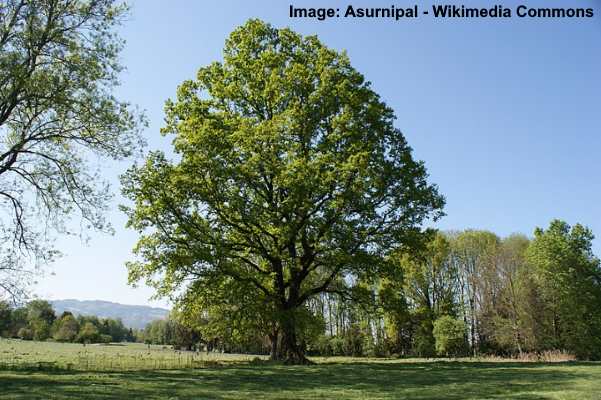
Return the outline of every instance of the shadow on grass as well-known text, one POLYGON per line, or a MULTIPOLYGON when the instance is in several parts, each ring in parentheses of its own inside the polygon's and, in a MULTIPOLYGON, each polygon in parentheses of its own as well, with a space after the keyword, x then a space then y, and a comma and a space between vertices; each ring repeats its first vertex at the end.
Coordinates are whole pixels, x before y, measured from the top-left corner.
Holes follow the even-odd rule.
MULTIPOLYGON (((551 393, 578 390, 576 380, 585 379, 600 382, 601 366, 582 364, 543 364, 500 362, 404 362, 398 363, 356 362, 321 364, 306 366, 289 366, 272 364, 254 365, 240 365, 194 370, 114 372, 68 372, 54 373, 31 371, 0 372, 0 391, 2 399, 71 399, 75 398, 96 399, 224 399, 247 398, 257 399, 288 398, 346 398, 395 399, 402 398, 423 400, 432 399, 475 399, 490 398, 503 399, 514 398, 528 400, 554 398, 551 393)), ((601 390, 600 385, 593 390, 601 390)))

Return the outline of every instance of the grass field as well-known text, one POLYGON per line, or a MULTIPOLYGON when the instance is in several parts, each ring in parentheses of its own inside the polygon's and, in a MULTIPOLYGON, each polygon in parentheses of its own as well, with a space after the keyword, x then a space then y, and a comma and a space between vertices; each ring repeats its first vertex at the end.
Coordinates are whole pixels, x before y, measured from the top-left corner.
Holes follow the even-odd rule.
POLYGON ((97 344, 87 345, 69 343, 41 342, 0 339, 0 370, 33 370, 92 371, 109 371, 154 370, 200 368, 220 364, 225 364, 235 362, 249 362, 258 356, 214 353, 201 353, 181 351, 175 351, 168 347, 162 346, 149 346, 137 343, 101 345, 97 344))
POLYGON ((89 357, 104 358, 105 364, 110 358, 145 356, 146 366, 136 371, 131 364, 121 370, 118 362, 113 362, 113 370, 80 370, 73 366, 68 370, 50 366, 53 356, 61 358, 62 362, 81 356, 82 345, 7 341, 0 342, 0 399, 15 399, 183 399, 416 399, 420 400, 433 399, 601 399, 601 363, 537 363, 493 362, 372 359, 318 358, 313 366, 288 366, 250 361, 254 357, 215 354, 194 356, 202 367, 175 369, 149 370, 150 359, 174 360, 183 355, 158 347, 149 349, 142 345, 112 346, 85 346, 89 357), (46 357, 41 365, 34 364, 37 357, 46 357), (8 359, 16 354, 21 354, 19 360, 8 359))

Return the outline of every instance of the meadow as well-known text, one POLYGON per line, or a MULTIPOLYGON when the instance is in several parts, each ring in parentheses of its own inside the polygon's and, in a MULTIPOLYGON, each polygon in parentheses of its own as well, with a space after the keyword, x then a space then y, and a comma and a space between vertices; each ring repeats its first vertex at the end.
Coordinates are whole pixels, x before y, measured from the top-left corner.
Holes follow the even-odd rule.
POLYGON ((3 400, 56 399, 124 399, 135 396, 141 399, 386 399, 520 399, 524 400, 545 399, 601 399, 601 363, 538 363, 526 362, 455 360, 337 358, 312 358, 315 364, 310 366, 290 366, 270 363, 257 356, 178 352, 159 346, 147 346, 142 344, 87 346, 68 344, 0 340, 0 396, 3 400))
POLYGON ((58 371, 128 371, 201 368, 209 366, 220 365, 236 362, 247 362, 261 358, 261 356, 224 354, 215 352, 207 353, 202 352, 176 351, 169 346, 149 345, 137 343, 85 344, 27 341, 15 339, 0 339, 0 370, 35 370, 58 371))

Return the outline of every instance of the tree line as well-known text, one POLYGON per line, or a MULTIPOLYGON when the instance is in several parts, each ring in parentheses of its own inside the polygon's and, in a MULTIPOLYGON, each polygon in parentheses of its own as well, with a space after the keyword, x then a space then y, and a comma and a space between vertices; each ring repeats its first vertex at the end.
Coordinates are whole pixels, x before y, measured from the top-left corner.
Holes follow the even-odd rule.
MULTIPOLYGON (((549 351, 567 352, 582 359, 601 359, 601 268, 599 260, 592 252, 593 232, 581 225, 571 226, 556 219, 545 229, 537 229, 532 239, 518 233, 502 238, 489 231, 433 232, 419 251, 398 251, 391 258, 392 272, 385 277, 365 277, 355 280, 342 278, 336 283, 342 290, 338 293, 323 293, 311 299, 303 309, 299 339, 309 354, 324 356, 466 356, 489 355, 516 357, 549 351)), ((172 345, 182 348, 270 354, 274 340, 283 340, 273 334, 273 326, 265 323, 266 317, 249 303, 203 309, 185 305, 168 320, 151 322, 141 334, 148 343, 172 345)))
MULTIPOLYGON (((324 356, 465 356, 488 355, 519 357, 527 353, 564 350, 582 359, 601 359, 601 267, 599 259, 592 252, 593 232, 581 225, 571 226, 556 219, 545 229, 536 229, 532 238, 517 234, 502 238, 490 231, 432 232, 419 251, 399 251, 391 256, 391 272, 385 277, 365 277, 355 280, 341 278, 336 284, 341 289, 339 293, 323 293, 313 298, 303 307, 299 339, 308 354, 324 356)), ((22 307, 12 308, 5 302, 0 302, 0 336, 30 340, 49 340, 84 343, 133 342, 172 346, 177 349, 269 354, 280 337, 274 336, 273 325, 265 324, 266 317, 247 299, 247 303, 208 308, 193 307, 188 303, 173 311, 167 319, 153 321, 142 330, 127 329, 119 319, 104 319, 93 316, 75 316, 67 311, 58 316, 47 301, 33 300, 22 307)))
POLYGON ((491 232, 474 230, 446 233, 436 233, 421 251, 395 254, 394 261, 398 268, 398 278, 358 280, 354 285, 359 293, 355 299, 346 299, 327 293, 310 301, 307 308, 323 322, 325 334, 317 337, 312 350, 321 354, 446 356, 490 354, 505 356, 521 356, 524 352, 567 351, 582 359, 599 359, 601 355, 601 267, 591 248, 593 236, 590 230, 580 225, 571 226, 561 221, 553 221, 547 229, 537 229, 532 240, 520 234, 501 238, 491 232))
POLYGON ((0 337, 19 338, 25 340, 34 340, 39 341, 52 340, 60 342, 89 343, 132 342, 136 340, 136 333, 133 329, 125 327, 120 319, 100 318, 93 316, 74 315, 68 311, 64 311, 61 315, 57 316, 50 303, 43 300, 34 300, 21 307, 13 308, 6 302, 0 300, 0 337))

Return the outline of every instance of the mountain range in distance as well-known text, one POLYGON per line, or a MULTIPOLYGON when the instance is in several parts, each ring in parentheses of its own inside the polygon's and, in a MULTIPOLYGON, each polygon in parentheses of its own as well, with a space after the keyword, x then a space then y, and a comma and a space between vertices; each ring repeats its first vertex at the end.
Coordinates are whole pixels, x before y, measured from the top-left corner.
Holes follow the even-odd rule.
POLYGON ((155 320, 166 319, 170 311, 163 308, 138 305, 127 305, 113 302, 98 300, 86 300, 67 299, 63 300, 49 300, 58 316, 64 311, 68 311, 76 315, 94 315, 100 318, 104 318, 121 319, 124 325, 129 328, 143 329, 149 323, 155 320))

